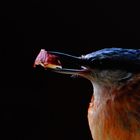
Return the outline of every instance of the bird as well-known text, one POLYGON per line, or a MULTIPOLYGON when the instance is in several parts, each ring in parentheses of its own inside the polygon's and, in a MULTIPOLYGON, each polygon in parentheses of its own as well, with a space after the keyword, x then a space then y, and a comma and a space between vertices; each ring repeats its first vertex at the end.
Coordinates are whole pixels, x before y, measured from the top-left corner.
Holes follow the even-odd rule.
MULTIPOLYGON (((90 130, 93 140, 140 140, 140 49, 115 48, 114 47, 110 48, 106 48, 99 50, 83 55, 79 56, 75 56, 60 52, 45 51, 53 56, 57 56, 59 62, 53 66, 46 66, 47 69, 55 72, 65 74, 78 75, 87 79, 92 83, 93 87, 93 92, 87 113, 87 117, 90 130)), ((40 56, 35 63, 37 65, 41 63, 42 65, 48 60, 42 59, 40 56)))

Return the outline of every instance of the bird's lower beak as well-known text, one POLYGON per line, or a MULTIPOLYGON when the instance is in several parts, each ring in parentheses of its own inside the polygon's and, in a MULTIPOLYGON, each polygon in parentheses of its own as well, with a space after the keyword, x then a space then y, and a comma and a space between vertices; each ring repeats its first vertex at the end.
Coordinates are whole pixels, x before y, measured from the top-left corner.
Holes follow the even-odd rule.
POLYGON ((61 67, 62 65, 61 69, 59 66, 58 68, 48 67, 49 70, 60 73, 65 74, 79 75, 83 75, 81 74, 88 72, 88 70, 84 65, 84 60, 80 57, 73 56, 68 54, 57 52, 49 51, 48 53, 53 55, 58 56, 61 63, 61 67))

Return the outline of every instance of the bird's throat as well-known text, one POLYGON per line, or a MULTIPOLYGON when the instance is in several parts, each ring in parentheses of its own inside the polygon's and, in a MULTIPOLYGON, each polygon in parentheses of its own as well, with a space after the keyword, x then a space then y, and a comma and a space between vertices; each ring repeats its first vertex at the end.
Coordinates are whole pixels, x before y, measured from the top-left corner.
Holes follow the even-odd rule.
POLYGON ((128 88, 124 87, 122 89, 114 86, 115 87, 111 86, 108 87, 99 85, 100 84, 93 83, 94 92, 89 106, 88 113, 88 119, 91 132, 92 136, 94 140, 139 140, 140 138, 140 120, 139 109, 140 105, 138 101, 140 101, 140 97, 139 96, 140 90, 139 85, 135 92, 136 96, 134 96, 132 88, 128 91, 128 88), (124 93, 126 92, 127 94, 124 93))

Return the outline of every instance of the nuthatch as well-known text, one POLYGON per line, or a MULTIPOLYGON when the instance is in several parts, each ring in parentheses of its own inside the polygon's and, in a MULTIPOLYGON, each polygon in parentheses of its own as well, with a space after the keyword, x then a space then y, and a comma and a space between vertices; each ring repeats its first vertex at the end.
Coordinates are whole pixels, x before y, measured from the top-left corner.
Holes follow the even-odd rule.
MULTIPOLYGON (((89 105, 88 114, 88 119, 91 132, 92 136, 94 140, 140 140, 140 50, 138 49, 109 48, 100 50, 78 57, 63 53, 58 52, 54 52, 48 51, 47 53, 53 56, 58 56, 59 61, 51 67, 50 65, 45 67, 55 72, 62 73, 66 74, 79 75, 90 80, 93 86, 93 95, 91 101, 89 105)), ((41 63, 44 64, 45 60, 42 59, 41 63)))

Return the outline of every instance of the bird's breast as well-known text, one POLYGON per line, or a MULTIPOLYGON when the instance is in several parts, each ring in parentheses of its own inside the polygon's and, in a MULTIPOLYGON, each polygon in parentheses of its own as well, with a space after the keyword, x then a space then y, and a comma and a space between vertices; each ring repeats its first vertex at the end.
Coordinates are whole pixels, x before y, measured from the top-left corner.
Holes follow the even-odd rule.
POLYGON ((135 118, 131 113, 131 111, 127 110, 124 104, 122 104, 119 102, 113 102, 113 101, 109 99, 105 101, 102 101, 102 103, 95 101, 94 96, 92 96, 91 102, 89 106, 88 113, 88 119, 91 132, 92 136, 94 140, 140 140, 140 121, 135 118))

